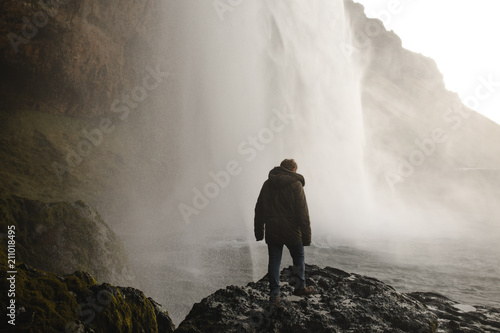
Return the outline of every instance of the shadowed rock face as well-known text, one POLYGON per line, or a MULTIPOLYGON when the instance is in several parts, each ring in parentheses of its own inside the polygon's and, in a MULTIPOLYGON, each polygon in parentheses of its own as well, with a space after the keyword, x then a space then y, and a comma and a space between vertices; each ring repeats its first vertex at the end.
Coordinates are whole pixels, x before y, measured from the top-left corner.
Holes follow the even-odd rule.
POLYGON ((389 286, 377 280, 328 267, 321 269, 316 266, 307 265, 306 270, 307 284, 316 288, 315 294, 307 297, 292 296, 294 279, 291 267, 284 269, 281 274, 281 281, 283 281, 281 306, 277 308, 269 304, 267 277, 243 287, 230 286, 211 295, 195 305, 187 317, 179 326, 176 332, 353 332, 435 332, 438 321, 437 316, 415 299, 407 295, 399 293, 389 286))
POLYGON ((154 45, 152 38, 157 35, 161 22, 158 15, 160 2, 141 0, 128 1, 125 6, 119 0, 101 2, 60 0, 50 1, 19 1, 7 0, 0 3, 0 68, 2 75, 0 82, 3 97, 12 108, 27 107, 45 112, 78 115, 94 115, 109 112, 111 103, 123 91, 130 89, 138 77, 142 76, 146 65, 154 67, 158 63, 153 63, 154 45))

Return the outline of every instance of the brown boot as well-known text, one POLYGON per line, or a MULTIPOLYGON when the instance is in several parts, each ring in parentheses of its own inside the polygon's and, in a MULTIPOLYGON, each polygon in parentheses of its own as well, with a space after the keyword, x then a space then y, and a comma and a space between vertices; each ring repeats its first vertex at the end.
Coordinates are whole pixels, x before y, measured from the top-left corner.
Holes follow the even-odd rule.
POLYGON ((277 296, 270 296, 270 299, 269 300, 271 304, 277 307, 280 306, 280 297, 279 295, 277 296))
POLYGON ((310 286, 311 287, 306 287, 297 289, 292 293, 296 296, 306 296, 311 295, 314 291, 314 287, 310 286))

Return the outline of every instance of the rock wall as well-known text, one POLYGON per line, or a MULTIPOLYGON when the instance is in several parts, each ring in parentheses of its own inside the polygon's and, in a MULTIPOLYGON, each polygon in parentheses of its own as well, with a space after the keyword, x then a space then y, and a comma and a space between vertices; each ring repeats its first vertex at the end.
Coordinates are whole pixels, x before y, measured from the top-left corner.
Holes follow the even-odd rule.
POLYGON ((111 102, 124 91, 130 89, 135 81, 143 75, 145 65, 151 65, 157 51, 155 39, 161 26, 160 13, 160 1, 134 0, 123 4, 120 0, 108 1, 72 1, 68 0, 38 1, 23 1, 7 0, 0 3, 0 70, 2 74, 0 81, 1 98, 7 103, 1 108, 26 108, 35 109, 45 112, 78 115, 96 115, 110 112, 111 102))
MULTIPOLYGON (((343 46, 348 62, 365 70, 361 81, 364 124, 366 145, 365 153, 366 169, 373 185, 374 199, 379 202, 389 201, 392 208, 402 203, 391 199, 398 198, 425 213, 434 212, 436 217, 442 221, 451 216, 451 220, 460 221, 475 231, 485 228, 486 235, 494 226, 491 217, 500 214, 497 204, 500 194, 496 189, 500 184, 500 146, 493 143, 500 141, 500 126, 464 105, 457 94, 449 91, 445 87, 442 75, 433 59, 404 49, 401 40, 394 32, 386 30, 380 20, 366 18, 362 5, 345 0, 346 15, 350 21, 353 32, 352 43, 343 46)), ((483 86, 482 91, 493 88, 487 84, 491 78, 487 73, 478 73, 477 84, 483 86)), ((481 102, 471 90, 471 99, 481 102)))

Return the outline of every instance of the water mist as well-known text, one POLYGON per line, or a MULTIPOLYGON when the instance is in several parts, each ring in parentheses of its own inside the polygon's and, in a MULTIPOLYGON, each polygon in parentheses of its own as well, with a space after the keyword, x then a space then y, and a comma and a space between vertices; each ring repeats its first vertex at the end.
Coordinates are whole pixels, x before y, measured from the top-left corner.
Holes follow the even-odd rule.
POLYGON ((360 79, 362 71, 352 64, 342 51, 342 45, 350 41, 351 35, 343 11, 343 1, 325 1, 309 4, 300 1, 258 2, 246 2, 225 13, 222 22, 215 9, 187 1, 183 6, 192 21, 186 31, 181 32, 185 50, 176 66, 181 89, 180 132, 178 139, 180 172, 174 181, 175 189, 170 197, 171 208, 176 208, 169 213, 188 228, 203 229, 219 228, 239 230, 244 237, 251 235, 255 200, 269 170, 285 158, 295 158, 299 165, 299 171, 306 177, 306 189, 314 228, 319 232, 348 232, 367 222, 369 202, 364 178, 363 163, 363 125, 360 101, 360 79))
POLYGON ((298 172, 304 175, 314 237, 319 240, 326 235, 351 235, 370 222, 370 202, 363 169, 363 122, 360 101, 360 81, 363 70, 353 65, 340 47, 352 38, 341 0, 311 3, 300 1, 246 1, 222 11, 211 2, 187 1, 165 3, 165 61, 168 65, 169 79, 160 102, 141 116, 139 128, 133 138, 141 141, 134 162, 137 169, 137 185, 130 194, 133 212, 129 218, 138 220, 133 260, 141 265, 150 264, 148 277, 141 280, 140 287, 161 300, 166 299, 165 307, 178 309, 172 313, 177 322, 200 297, 228 284, 243 283, 262 277, 267 258, 262 256, 263 243, 255 243, 253 235, 253 211, 260 188, 270 170, 285 158, 294 158, 299 166, 298 172))

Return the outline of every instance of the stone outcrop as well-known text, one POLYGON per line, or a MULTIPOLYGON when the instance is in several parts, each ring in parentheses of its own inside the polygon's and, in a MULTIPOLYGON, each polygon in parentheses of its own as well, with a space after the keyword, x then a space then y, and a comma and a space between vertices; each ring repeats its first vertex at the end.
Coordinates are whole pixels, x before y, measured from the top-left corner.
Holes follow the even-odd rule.
MULTIPOLYGON (((45 203, 9 195, 0 194, 0 227, 6 231, 8 226, 14 226, 16 234, 16 263, 24 263, 36 268, 62 274, 68 274, 77 270, 88 271, 100 281, 127 281, 128 263, 121 241, 102 219, 98 212, 81 201, 71 202, 45 203)), ((6 246, 3 242, 1 252, 2 263, 5 263, 6 246)))
POLYGON ((298 297, 292 295, 294 279, 292 266, 281 271, 282 291, 282 298, 280 307, 269 305, 267 277, 243 287, 231 286, 216 292, 195 305, 184 321, 179 326, 176 332, 335 332, 489 332, 500 331, 500 310, 483 307, 471 307, 454 302, 442 296, 422 293, 406 294, 400 293, 390 286, 373 278, 363 276, 328 267, 322 269, 313 265, 306 265, 307 284, 314 287, 316 291, 312 296, 298 297), (464 313, 469 307, 474 312, 464 313))
MULTIPOLYGON (((23 264, 16 267, 15 282, 14 286, 15 294, 14 298, 0 297, 0 307, 7 310, 8 320, 14 319, 15 326, 8 323, 4 317, 0 324, 0 330, 9 332, 13 329, 20 332, 68 332, 143 332, 164 333, 173 332, 175 327, 167 312, 160 305, 150 298, 146 297, 142 291, 132 288, 117 287, 106 283, 98 284, 91 274, 80 271, 67 275, 59 275, 45 271, 37 270, 23 264), (10 304, 10 299, 15 299, 15 310, 7 309, 10 304)), ((6 291, 13 286, 7 278, 12 275, 7 273, 7 266, 0 264, 0 286, 6 291)))
POLYGON ((343 332, 435 332, 437 325, 437 317, 422 304, 410 296, 399 293, 389 286, 377 280, 328 267, 323 269, 316 266, 307 265, 306 272, 307 284, 316 288, 316 293, 305 298, 292 296, 293 273, 291 267, 284 269, 281 274, 281 281, 286 283, 282 286, 282 297, 281 306, 276 308, 269 304, 267 277, 255 282, 243 287, 230 286, 211 295, 195 305, 184 321, 179 326, 177 332, 343 332))
POLYGON ((438 316, 438 326, 441 332, 455 332, 459 333, 480 332, 500 332, 500 309, 482 306, 472 306, 454 301, 442 295, 428 292, 426 293, 416 292, 409 295, 418 300, 424 304, 434 313, 438 316))

